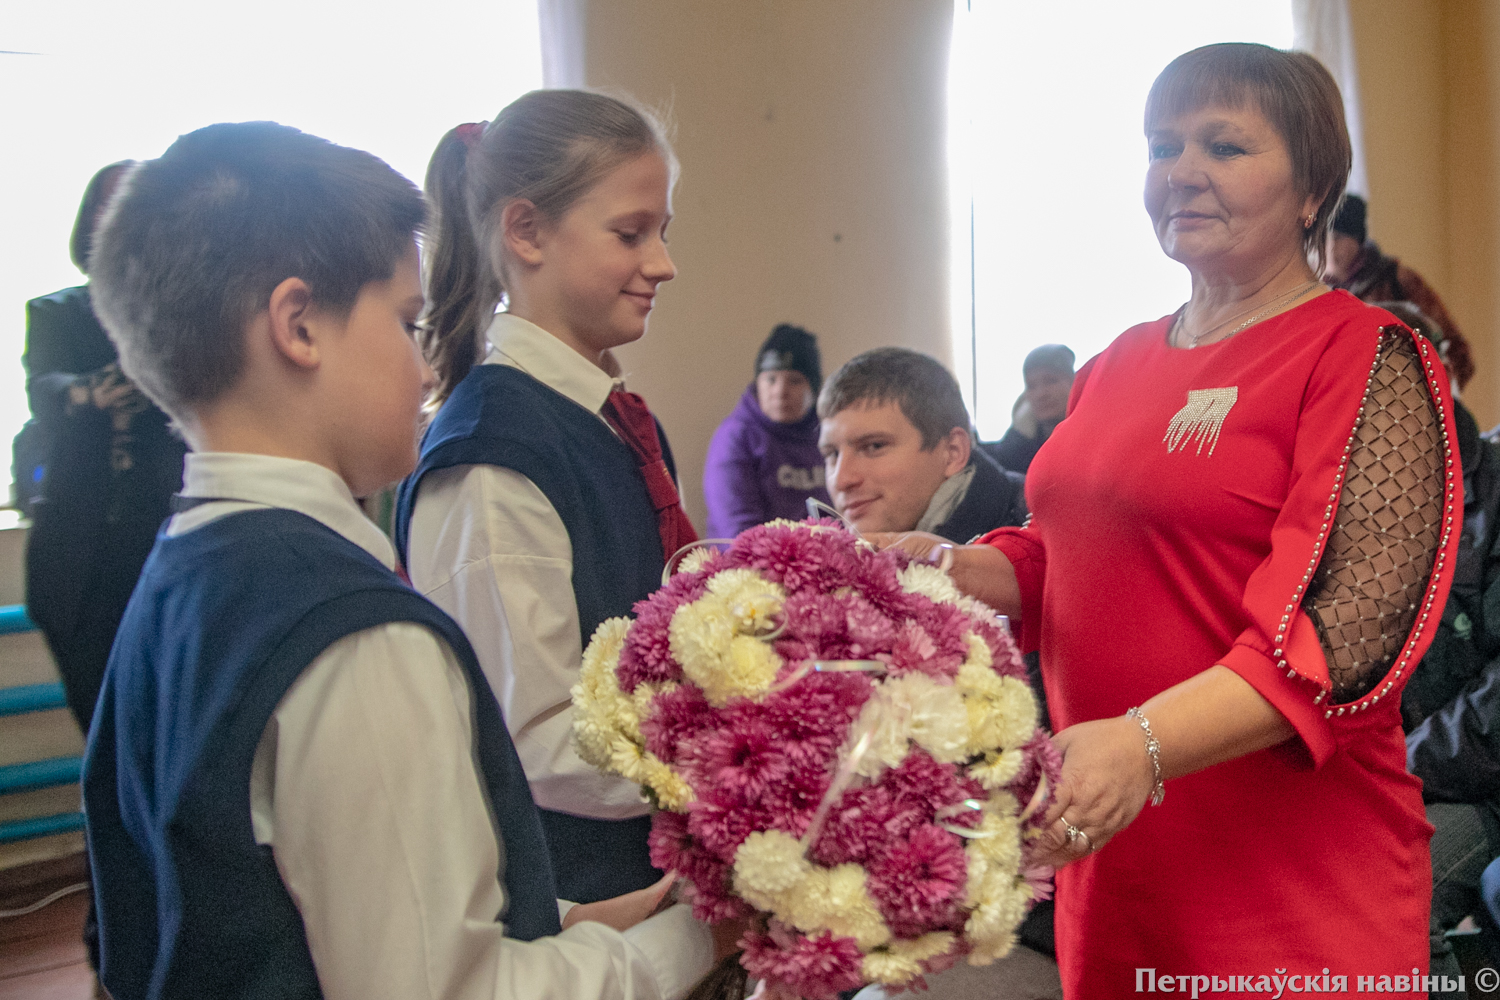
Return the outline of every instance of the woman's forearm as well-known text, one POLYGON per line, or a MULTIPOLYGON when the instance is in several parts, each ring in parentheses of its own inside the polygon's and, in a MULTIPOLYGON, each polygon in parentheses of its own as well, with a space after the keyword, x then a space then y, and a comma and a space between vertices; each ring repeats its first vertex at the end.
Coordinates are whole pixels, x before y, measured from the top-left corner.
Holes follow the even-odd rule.
POLYGON ((998 549, 988 545, 954 546, 950 574, 959 590, 985 603, 1000 613, 1017 620, 1021 614, 1021 595, 1015 571, 1009 559, 998 549))
MULTIPOLYGON (((1157 775, 1140 720, 1123 715, 1077 723, 1053 737, 1064 756, 1062 781, 1047 817, 1049 839, 1039 856, 1042 863, 1064 865, 1102 846, 1133 820, 1152 797, 1157 775), (1081 844, 1075 843, 1070 828, 1088 835, 1081 844)), ((1221 665, 1217 665, 1149 699, 1140 707, 1159 746, 1160 779, 1166 781, 1279 744, 1295 734, 1292 725, 1243 678, 1221 665)))
POLYGON ((1241 676, 1223 665, 1216 665, 1150 698, 1141 708, 1161 746, 1160 759, 1164 778, 1170 780, 1283 742, 1296 734, 1290 722, 1241 676))

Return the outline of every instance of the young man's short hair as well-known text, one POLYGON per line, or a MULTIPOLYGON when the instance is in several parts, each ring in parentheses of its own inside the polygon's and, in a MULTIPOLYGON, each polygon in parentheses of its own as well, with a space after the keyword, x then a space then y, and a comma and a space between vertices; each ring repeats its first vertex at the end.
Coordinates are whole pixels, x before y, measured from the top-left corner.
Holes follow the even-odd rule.
POLYGON ((888 347, 867 351, 848 361, 825 382, 817 402, 817 412, 820 419, 826 419, 853 406, 876 406, 895 401, 906 419, 921 433, 923 450, 931 450, 956 427, 971 432, 971 422, 957 382, 944 366, 929 356, 903 348, 888 347))
POLYGON ((366 283, 390 279, 426 218, 419 189, 376 157, 269 121, 212 125, 180 137, 160 158, 140 164, 125 177, 96 235, 90 262, 93 305, 120 352, 122 368, 168 413, 175 415, 213 400, 237 382, 243 367, 245 330, 250 320, 268 305, 270 293, 287 277, 303 278, 320 308, 346 313, 366 283))

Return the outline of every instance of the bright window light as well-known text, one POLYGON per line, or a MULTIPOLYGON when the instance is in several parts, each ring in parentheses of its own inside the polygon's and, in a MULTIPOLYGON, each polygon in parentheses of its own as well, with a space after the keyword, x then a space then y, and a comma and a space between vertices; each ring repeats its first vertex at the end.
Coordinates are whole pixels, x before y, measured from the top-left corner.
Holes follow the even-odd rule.
POLYGON ((1187 271, 1161 253, 1141 202, 1147 154, 1141 126, 1145 99, 1153 79, 1172 58, 1194 47, 1218 41, 1251 41, 1289 48, 1293 30, 1290 0, 1242 0, 1234 4, 1184 0, 1059 0, 1043 4, 956 0, 949 88, 949 142, 955 366, 984 441, 1003 435, 1022 387, 1021 364, 1027 352, 1044 343, 1067 343, 1083 364, 1129 326, 1170 313, 1188 297, 1187 271))
POLYGON ((10 443, 28 414, 23 388, 24 304, 27 299, 84 281, 67 256, 69 234, 86 182, 98 168, 113 161, 156 157, 180 134, 217 121, 273 120, 377 154, 419 185, 436 141, 459 122, 485 120, 523 92, 542 86, 537 0, 429 0, 421 4, 373 0, 355 4, 318 0, 268 0, 208 4, 169 0, 104 3, 97 0, 51 0, 45 3, 10 3, 0 26, 0 131, 8 143, 0 164, 0 189, 6 192, 0 227, 7 237, 0 246, 0 442, 4 445, 3 481, 10 481, 10 443))

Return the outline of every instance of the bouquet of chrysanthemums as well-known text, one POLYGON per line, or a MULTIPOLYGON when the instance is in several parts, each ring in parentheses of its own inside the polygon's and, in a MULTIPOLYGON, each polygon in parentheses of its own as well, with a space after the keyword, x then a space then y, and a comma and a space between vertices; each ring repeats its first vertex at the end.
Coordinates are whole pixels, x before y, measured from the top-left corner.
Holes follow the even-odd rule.
POLYGON ((651 836, 652 863, 681 874, 700 920, 753 917, 740 962, 749 973, 811 998, 826 998, 871 982, 900 986, 963 957, 982 965, 1006 953, 1030 905, 1050 892, 1050 871, 1028 865, 1028 849, 1058 774, 1060 758, 1039 723, 1023 663, 1001 619, 986 606, 959 593, 944 570, 894 550, 879 551, 834 521, 779 521, 745 531, 726 550, 694 549, 662 589, 635 606, 636 619, 615 618, 600 624, 584 654, 581 681, 574 689, 576 746, 586 762, 639 783, 657 808, 651 836))

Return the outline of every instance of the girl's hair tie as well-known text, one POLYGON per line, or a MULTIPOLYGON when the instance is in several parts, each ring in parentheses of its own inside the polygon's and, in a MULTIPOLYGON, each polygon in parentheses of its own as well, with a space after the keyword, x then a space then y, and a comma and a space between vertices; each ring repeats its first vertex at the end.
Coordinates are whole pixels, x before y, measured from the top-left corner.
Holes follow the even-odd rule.
POLYGON ((460 124, 454 131, 458 138, 462 140, 466 146, 471 149, 479 142, 488 123, 482 122, 460 124))

